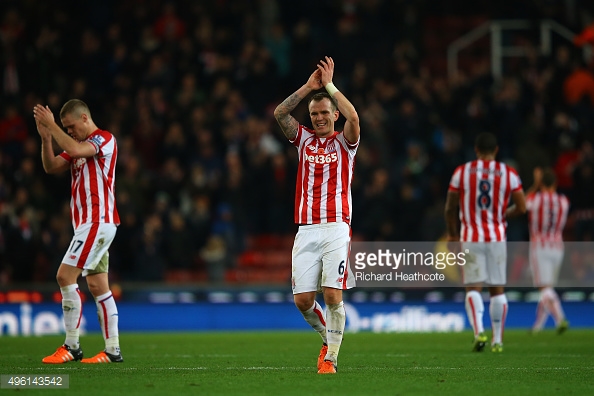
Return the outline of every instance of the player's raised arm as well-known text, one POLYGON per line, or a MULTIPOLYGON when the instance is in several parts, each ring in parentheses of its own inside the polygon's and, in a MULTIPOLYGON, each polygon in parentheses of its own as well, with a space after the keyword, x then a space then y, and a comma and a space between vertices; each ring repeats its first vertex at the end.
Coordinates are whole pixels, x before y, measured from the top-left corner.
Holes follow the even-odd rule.
POLYGON ((274 112, 274 116, 279 124, 284 135, 290 140, 294 140, 297 135, 299 122, 290 114, 305 97, 312 91, 322 88, 319 70, 315 70, 310 76, 306 83, 277 106, 274 112))
POLYGON ((41 142, 41 151, 42 163, 45 171, 49 174, 61 173, 69 168, 69 163, 61 157, 54 154, 52 135, 49 129, 36 120, 37 129, 42 141, 41 142))
MULTIPOLYGON (((34 117, 37 123, 44 127, 50 132, 52 137, 56 140, 57 144, 73 158, 85 158, 94 156, 97 153, 95 147, 90 143, 82 141, 88 136, 77 136, 75 131, 73 125, 63 125, 69 132, 70 136, 65 133, 56 123, 54 120, 54 116, 49 107, 38 104, 34 108, 34 117)), ((81 114, 81 119, 85 120, 88 118, 85 114, 81 114)))
POLYGON ((326 56, 324 61, 322 59, 318 65, 318 69, 320 72, 322 86, 324 86, 328 92, 336 101, 339 112, 346 118, 346 122, 344 126, 344 137, 351 143, 355 143, 359 140, 360 130, 359 116, 353 104, 347 99, 345 95, 336 88, 332 81, 334 70, 334 60, 330 57, 326 56))

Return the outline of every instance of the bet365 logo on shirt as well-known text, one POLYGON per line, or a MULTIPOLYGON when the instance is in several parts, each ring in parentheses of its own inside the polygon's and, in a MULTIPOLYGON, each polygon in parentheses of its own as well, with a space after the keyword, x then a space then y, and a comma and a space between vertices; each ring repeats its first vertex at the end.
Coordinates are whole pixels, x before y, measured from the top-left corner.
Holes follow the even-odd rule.
POLYGON ((307 149, 304 153, 304 159, 310 163, 321 164, 327 164, 337 162, 338 156, 336 152, 329 153, 325 154, 323 149, 319 149, 317 154, 313 152, 309 154, 307 149))

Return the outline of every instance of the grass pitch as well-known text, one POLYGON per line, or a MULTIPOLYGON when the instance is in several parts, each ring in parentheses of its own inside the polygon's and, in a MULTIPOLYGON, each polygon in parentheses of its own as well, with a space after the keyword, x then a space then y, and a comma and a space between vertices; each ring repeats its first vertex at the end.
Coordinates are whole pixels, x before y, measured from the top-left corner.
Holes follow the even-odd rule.
MULTIPOLYGON (((525 331, 505 331, 505 352, 498 354, 486 349, 483 353, 471 353, 471 332, 439 334, 374 334, 370 333, 346 334, 340 354, 338 375, 317 375, 316 362, 321 342, 315 332, 159 333, 122 333, 120 339, 125 362, 121 364, 85 365, 74 361, 63 365, 43 365, 40 360, 63 342, 63 336, 0 338, 0 374, 21 374, 38 375, 69 374, 69 389, 1 389, 0 394, 86 395, 291 395, 325 394, 356 395, 464 395, 468 394, 493 395, 594 395, 594 331, 571 329, 560 337, 550 330, 533 337, 525 331)), ((89 334, 81 337, 82 348, 88 358, 104 348, 101 334, 89 334)))

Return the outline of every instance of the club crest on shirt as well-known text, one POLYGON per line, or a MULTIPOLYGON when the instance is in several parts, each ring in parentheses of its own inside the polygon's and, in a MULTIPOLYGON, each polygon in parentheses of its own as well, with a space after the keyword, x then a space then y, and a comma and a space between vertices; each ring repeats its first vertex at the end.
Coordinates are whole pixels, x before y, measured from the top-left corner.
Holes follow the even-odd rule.
POLYGON ((75 177, 79 177, 78 176, 81 170, 86 163, 86 158, 75 158, 72 163, 72 167, 73 173, 75 177))

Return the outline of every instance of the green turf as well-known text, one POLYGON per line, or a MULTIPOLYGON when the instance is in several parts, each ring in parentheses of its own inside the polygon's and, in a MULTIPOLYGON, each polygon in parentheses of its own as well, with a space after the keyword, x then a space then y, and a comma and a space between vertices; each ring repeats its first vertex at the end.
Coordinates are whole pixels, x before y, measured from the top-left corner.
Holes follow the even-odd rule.
MULTIPOLYGON (((533 337, 525 331, 506 331, 505 350, 501 355, 489 351, 471 353, 471 333, 425 334, 346 334, 341 351, 338 375, 317 375, 315 366, 320 344, 319 338, 315 332, 245 333, 218 333, 120 334, 122 352, 125 360, 123 364, 89 365, 73 362, 63 365, 43 365, 40 358, 50 353, 64 340, 61 336, 0 338, 0 374, 70 374, 70 390, 0 390, 0 394, 24 394, 131 395, 305 395, 313 394, 352 395, 594 395, 594 331, 571 329, 560 337, 550 330, 533 337)), ((102 349, 103 340, 98 333, 82 336, 82 346, 87 358, 102 349)))

